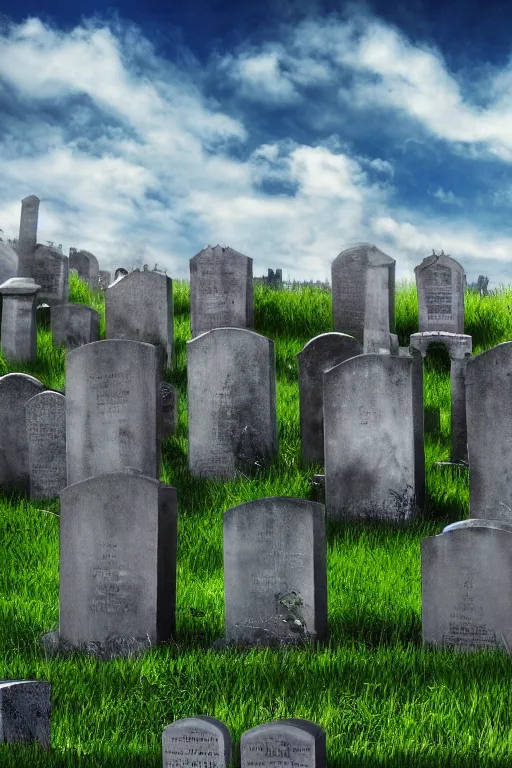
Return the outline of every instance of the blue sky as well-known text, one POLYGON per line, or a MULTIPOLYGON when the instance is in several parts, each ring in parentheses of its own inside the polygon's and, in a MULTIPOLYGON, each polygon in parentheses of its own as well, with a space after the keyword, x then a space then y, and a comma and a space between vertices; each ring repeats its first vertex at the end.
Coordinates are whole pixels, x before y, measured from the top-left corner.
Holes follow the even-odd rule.
POLYGON ((90 2, 46 2, 42 13, 40 3, 2 0, 0 19, 0 228, 4 239, 18 236, 21 199, 33 193, 40 198, 38 241, 93 251, 103 269, 157 264, 173 278, 189 278, 189 259, 206 245, 228 245, 252 258, 254 277, 280 267, 286 280, 330 280, 330 265, 339 252, 359 242, 372 242, 396 260, 396 278, 414 279, 414 267, 434 250, 444 250, 464 266, 469 283, 484 273, 491 288, 512 283, 512 8, 509 3, 421 2, 328 3, 321 0, 261 0, 243 3, 217 0, 191 0, 187 3, 123 2, 109 8, 90 2))

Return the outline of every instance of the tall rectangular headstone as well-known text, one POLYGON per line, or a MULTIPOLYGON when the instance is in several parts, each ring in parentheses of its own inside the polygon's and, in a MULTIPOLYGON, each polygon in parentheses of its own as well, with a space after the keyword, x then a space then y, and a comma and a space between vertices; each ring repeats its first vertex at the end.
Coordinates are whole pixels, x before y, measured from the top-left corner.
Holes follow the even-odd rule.
POLYGON ((162 735, 163 768, 191 768, 195 766, 199 768, 229 768, 232 758, 232 742, 229 730, 223 722, 213 717, 205 716, 195 716, 181 719, 176 721, 165 728, 162 735))
POLYGON ((29 399, 25 404, 25 415, 27 434, 30 481, 30 499, 56 498, 61 490, 67 486, 66 454, 65 396, 61 393, 48 390, 40 393, 29 399))
POLYGON ((158 478, 160 465, 160 443, 161 397, 157 350, 153 345, 135 341, 114 339, 100 341, 78 347, 66 354, 66 441, 68 485, 99 474, 120 470, 127 466, 139 469, 143 474, 158 478))
POLYGON ((241 737, 240 750, 241 768, 326 768, 326 733, 321 727, 310 721, 297 718, 289 718, 262 724, 244 732, 241 737))
POLYGON ((3 357, 8 361, 19 362, 25 362, 35 360, 37 353, 36 310, 37 296, 40 286, 31 278, 12 278, 0 285, 0 292, 2 299, 1 345, 3 357))
POLYGON ((95 476, 69 486, 61 491, 60 546, 59 634, 61 638, 76 647, 89 642, 105 643, 112 637, 140 640, 149 639, 153 644, 169 640, 175 631, 177 519, 177 491, 135 471, 129 470, 95 476))
POLYGON ((419 332, 436 331, 442 331, 459 334, 464 334, 464 296, 465 276, 463 267, 448 255, 442 253, 438 256, 434 253, 426 258, 415 269, 418 298, 419 332))
POLYGON ((273 341, 255 332, 239 328, 216 328, 187 342, 188 442, 190 472, 196 476, 228 479, 241 475, 248 476, 269 462, 277 450, 275 355, 273 341))
POLYGON ((288 497, 269 497, 243 503, 227 511, 223 516, 224 548, 225 641, 250 645, 292 645, 302 640, 325 640, 327 636, 327 586, 325 518, 323 505, 312 501, 288 497))
POLYGON ((212 246, 203 249, 190 259, 190 312, 192 338, 217 327, 237 327, 254 329, 253 278, 253 260, 229 247, 212 246))
POLYGON ((424 503, 425 481, 423 426, 423 379, 420 353, 415 353, 411 358, 373 354, 354 357, 340 364, 323 374, 324 394, 325 499, 327 516, 331 518, 356 518, 383 519, 401 523, 409 521, 424 503))
POLYGON ((22 207, 20 221, 20 227, 17 248, 19 259, 17 277, 32 277, 33 259, 33 253, 37 240, 38 214, 40 200, 34 195, 29 195, 21 201, 22 207))
POLYGON ((39 245, 33 251, 33 262, 32 266, 33 278, 41 287, 38 296, 38 303, 44 302, 50 306, 68 302, 69 296, 68 258, 55 248, 39 245))

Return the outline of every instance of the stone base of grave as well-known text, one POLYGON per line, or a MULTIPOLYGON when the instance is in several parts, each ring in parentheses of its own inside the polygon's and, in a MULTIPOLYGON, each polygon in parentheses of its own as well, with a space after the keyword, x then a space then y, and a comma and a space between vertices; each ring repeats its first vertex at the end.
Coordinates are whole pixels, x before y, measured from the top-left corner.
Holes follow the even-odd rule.
POLYGON ((312 478, 311 485, 313 500, 320 503, 325 504, 325 475, 319 474, 315 474, 312 478))
POLYGON ((266 637, 261 639, 247 639, 229 640, 225 638, 219 638, 209 647, 212 652, 235 648, 240 651, 269 648, 274 650, 308 647, 318 642, 316 634, 305 634, 295 639, 270 637, 266 637))
POLYGON ((108 660, 117 658, 138 656, 151 648, 152 644, 148 638, 136 638, 129 636, 111 634, 102 644, 98 641, 85 642, 76 647, 61 637, 57 630, 43 634, 40 638, 40 642, 47 654, 52 657, 57 656, 68 656, 77 652, 86 653, 99 659, 108 660))

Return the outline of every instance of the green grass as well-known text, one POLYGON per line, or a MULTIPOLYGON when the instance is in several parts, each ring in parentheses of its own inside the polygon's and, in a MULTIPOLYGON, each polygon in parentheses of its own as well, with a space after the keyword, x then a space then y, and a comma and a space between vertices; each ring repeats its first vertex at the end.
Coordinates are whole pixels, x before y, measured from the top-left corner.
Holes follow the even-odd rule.
MULTIPOLYGON (((187 470, 186 341, 190 338, 188 286, 174 281, 176 370, 167 379, 178 388, 180 398, 178 435, 164 442, 161 480, 178 488, 177 634, 174 643, 154 648, 141 658, 101 662, 81 654, 65 659, 47 659, 37 640, 42 633, 58 628, 58 587, 59 501, 32 504, 13 495, 0 501, 0 679, 28 678, 52 681, 51 749, 47 754, 37 745, 1 745, 0 766, 96 766, 104 768, 161 767, 161 731, 176 719, 203 713, 223 720, 231 730, 236 765, 242 731, 276 718, 307 718, 326 730, 328 765, 357 767, 512 766, 512 668, 509 656, 496 650, 471 653, 423 650, 421 640, 420 540, 468 514, 468 474, 432 468, 435 461, 449 458, 449 365, 446 351, 428 356, 424 378, 425 406, 441 406, 441 439, 426 439, 427 503, 424 516, 406 530, 383 525, 327 523, 327 543, 329 644, 313 649, 210 652, 208 647, 223 634, 224 611, 223 596, 222 514, 232 506, 256 498, 278 495, 311 498, 310 477, 322 467, 301 470, 296 352, 314 335, 331 330, 331 295, 318 289, 276 292, 255 286, 255 330, 276 341, 279 457, 260 479, 214 482, 192 478, 187 470)), ((511 288, 490 296, 465 295, 466 332, 472 334, 474 354, 512 337, 511 288)), ((64 389, 64 348, 52 348, 49 330, 38 329, 38 360, 26 365, 0 363, 0 374, 24 370, 53 388, 64 389)), ((402 346, 418 328, 416 288, 401 283, 396 296, 397 332, 402 346)), ((95 307, 101 315, 101 338, 105 338, 103 295, 93 294, 72 275, 69 300, 95 307)))

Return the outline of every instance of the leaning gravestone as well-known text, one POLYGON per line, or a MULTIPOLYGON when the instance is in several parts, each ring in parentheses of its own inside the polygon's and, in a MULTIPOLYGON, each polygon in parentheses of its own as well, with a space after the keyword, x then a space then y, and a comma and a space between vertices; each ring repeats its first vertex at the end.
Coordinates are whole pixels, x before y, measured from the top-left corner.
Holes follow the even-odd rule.
POLYGON ((161 399, 157 349, 153 345, 135 341, 114 339, 100 341, 78 347, 66 354, 66 440, 68 485, 93 476, 122 469, 126 466, 134 467, 150 477, 158 478, 160 462, 159 435, 162 403, 161 399))
POLYGON ((505 342, 469 359, 466 368, 466 407, 470 494, 469 507, 471 518, 497 519, 512 522, 512 485, 510 473, 510 465, 512 461, 512 423, 509 393, 512 374, 512 342, 505 342))
POLYGON ((355 337, 358 342, 364 343, 366 334, 367 342, 385 341, 388 349, 391 343, 389 333, 394 333, 395 317, 395 260, 390 257, 373 245, 365 243, 348 249, 340 253, 332 263, 331 269, 332 285, 332 306, 334 330, 355 337))
POLYGON ((110 638, 131 638, 139 643, 148 640, 152 645, 169 640, 175 631, 177 514, 177 490, 131 469, 125 471, 98 475, 66 487, 61 491, 60 536, 60 551, 59 630, 60 638, 76 647, 89 643, 105 645, 110 638))
POLYGON ((256 726, 242 734, 240 748, 241 768, 326 768, 326 733, 321 727, 311 721, 295 718, 274 721, 256 726))
POLYGON ((418 298, 419 332, 434 331, 442 331, 460 334, 464 334, 464 294, 465 276, 463 267, 448 255, 434 253, 424 259, 415 269, 418 298))
POLYGON ((69 298, 68 258, 55 248, 39 245, 34 249, 32 269, 33 278, 41 287, 37 297, 38 303, 44 302, 50 306, 68 302, 69 298))
POLYGON ((225 640, 217 645, 231 644, 288 646, 303 640, 324 641, 327 636, 327 589, 325 516, 322 504, 307 500, 288 497, 269 497, 247 502, 228 510, 223 517, 224 547, 225 640))
POLYGON ((208 768, 229 768, 232 758, 232 742, 229 730, 223 722, 213 717, 205 716, 195 716, 181 719, 176 721, 165 728, 162 735, 163 768, 190 768, 194 766, 208 768))
POLYGON ((98 312, 92 308, 81 304, 70 303, 51 307, 51 326, 53 345, 63 345, 70 349, 83 345, 99 341, 100 329, 100 317, 98 312))
POLYGON ((253 278, 252 272, 253 260, 229 247, 212 246, 203 249, 190 259, 190 312, 192 338, 217 327, 237 327, 254 329, 253 278))
POLYGON ((0 488, 3 493, 19 490, 28 494, 30 486, 30 474, 25 407, 25 403, 34 396, 47 389, 40 381, 30 375, 19 373, 11 373, 0 377, 0 488))
POLYGON ((423 383, 421 355, 415 351, 414 356, 406 357, 371 354, 354 357, 340 364, 323 374, 324 390, 325 501, 328 518, 357 518, 380 519, 407 523, 424 503, 425 480, 423 429, 423 383))
POLYGON ((207 332, 187 342, 187 366, 189 471, 196 476, 230 479, 240 474, 246 476, 265 465, 277 451, 276 395, 274 342, 266 337, 249 330, 238 328, 218 328, 207 332))
POLYGON ((162 354, 162 365, 171 369, 173 357, 173 304, 172 279, 158 272, 136 270, 107 288, 105 294, 105 334, 107 339, 131 339, 156 345, 162 354))
POLYGON ((99 267, 99 263, 96 257, 90 252, 83 250, 78 250, 74 248, 69 248, 69 267, 77 270, 80 278, 86 282, 92 290, 98 289, 99 267))
POLYGON ((446 647, 465 651, 501 648, 512 653, 512 595, 508 586, 512 581, 512 524, 499 520, 469 519, 446 526, 440 535, 425 538, 421 540, 422 584, 422 634, 424 644, 446 647))
POLYGON ((66 460, 65 396, 61 393, 53 391, 43 391, 31 398, 25 404, 25 412, 27 435, 30 479, 30 499, 56 498, 61 490, 67 486, 66 460))
POLYGON ((305 462, 323 464, 324 458, 323 402, 323 373, 338 364, 363 352, 361 346, 354 338, 341 333, 323 333, 310 340, 298 354, 300 425, 301 437, 302 457, 305 462))
POLYGON ((50 746, 51 688, 51 683, 47 681, 15 680, 0 680, 0 743, 14 744, 38 741, 44 749, 48 750, 50 746))

